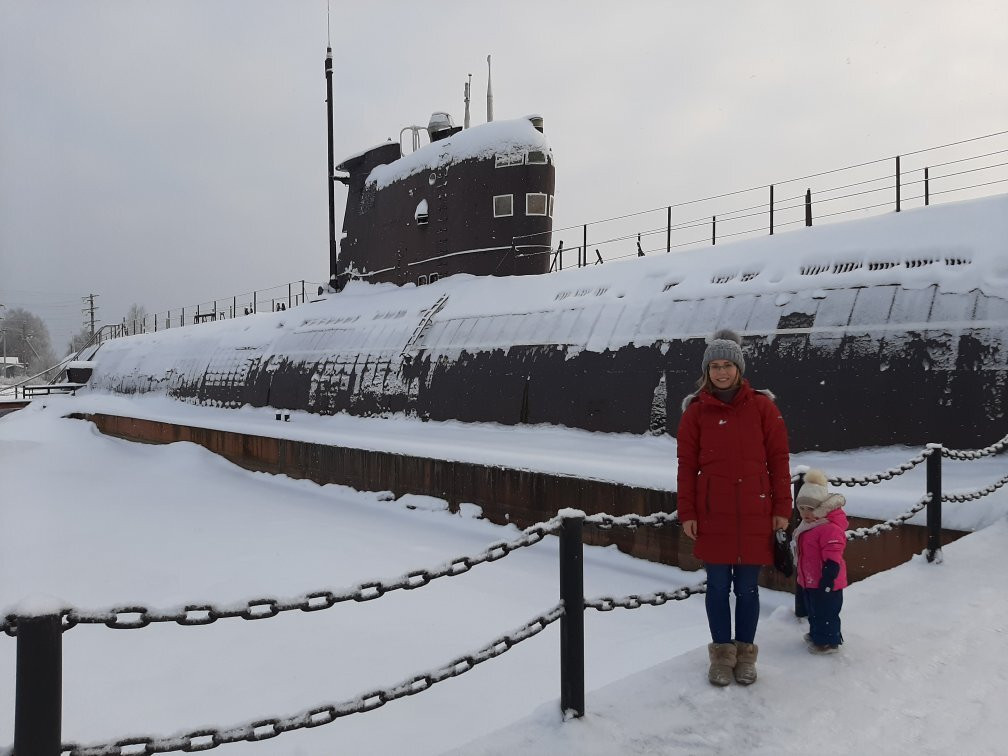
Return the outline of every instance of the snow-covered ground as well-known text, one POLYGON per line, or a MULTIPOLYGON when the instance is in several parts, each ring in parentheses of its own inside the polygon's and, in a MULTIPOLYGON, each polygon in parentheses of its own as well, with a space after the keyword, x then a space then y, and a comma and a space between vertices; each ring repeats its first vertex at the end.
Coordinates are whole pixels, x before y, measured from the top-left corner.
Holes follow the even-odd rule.
MULTIPOLYGON (((838 656, 819 658, 806 654, 789 594, 762 591, 760 680, 750 688, 713 689, 706 681, 706 621, 701 597, 641 609, 586 613, 586 717, 560 721, 558 624, 459 677, 375 710, 259 743, 221 746, 222 754, 466 754, 925 753, 1002 753, 1008 726, 1000 712, 1008 701, 1008 662, 1000 653, 1008 626, 1002 563, 1008 540, 1008 496, 1001 490, 978 502, 946 506, 947 523, 979 530, 945 548, 943 564, 914 561, 849 587, 843 614, 846 645, 838 656)), ((452 516, 441 501, 416 496, 388 502, 381 495, 248 472, 192 444, 142 445, 102 436, 88 423, 63 418, 68 411, 114 411, 112 397, 55 397, 0 419, 0 612, 46 596, 88 611, 134 602, 164 610, 188 603, 232 604, 262 597, 288 598, 314 590, 349 588, 480 552, 519 533, 479 520, 474 506, 452 516)), ((317 613, 288 612, 264 621, 225 620, 193 629, 166 623, 126 632, 80 625, 64 634, 64 742, 98 743, 130 735, 164 735, 285 715, 388 687, 475 650, 551 608, 558 600, 557 540, 549 538, 466 573, 363 603, 348 602, 317 613)), ((213 425, 379 448, 673 487, 675 440, 570 431, 300 415, 283 424, 262 410, 213 411, 165 402, 138 401, 152 416, 183 421, 191 411, 213 425)), ((638 560, 609 549, 586 548, 585 578, 588 597, 667 591, 702 580, 702 575, 638 560)), ((846 489, 852 514, 890 515, 908 508, 924 491, 919 469, 878 487, 846 489)), ((918 450, 899 448, 797 456, 792 464, 822 465, 833 476, 876 472, 906 460, 918 450)), ((1008 462, 995 458, 946 465, 946 491, 974 490, 1001 477, 1008 462)), ((13 741, 15 640, 0 638, 0 747, 13 741)))

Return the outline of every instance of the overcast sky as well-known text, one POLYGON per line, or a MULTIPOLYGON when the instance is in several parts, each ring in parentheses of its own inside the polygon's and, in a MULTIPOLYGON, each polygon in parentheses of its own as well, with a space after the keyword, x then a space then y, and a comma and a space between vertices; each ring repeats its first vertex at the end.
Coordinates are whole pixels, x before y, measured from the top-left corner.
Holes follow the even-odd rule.
MULTIPOLYGON (((1008 130, 1008 2, 950 2, 946 0, 678 2, 348 2, 332 0, 336 160, 396 136, 408 124, 425 124, 433 110, 448 110, 461 125, 465 77, 473 73, 472 120, 477 125, 486 117, 486 55, 493 54, 494 115, 498 119, 541 113, 557 162, 555 227, 570 226, 1008 130)), ((134 301, 154 313, 284 284, 328 279, 324 58, 327 37, 325 0, 157 0, 0 0, 0 303, 30 310, 47 321, 57 353, 82 325, 82 297, 95 293, 101 323, 119 321, 134 301)), ((342 220, 345 188, 336 185, 338 228, 342 220)))

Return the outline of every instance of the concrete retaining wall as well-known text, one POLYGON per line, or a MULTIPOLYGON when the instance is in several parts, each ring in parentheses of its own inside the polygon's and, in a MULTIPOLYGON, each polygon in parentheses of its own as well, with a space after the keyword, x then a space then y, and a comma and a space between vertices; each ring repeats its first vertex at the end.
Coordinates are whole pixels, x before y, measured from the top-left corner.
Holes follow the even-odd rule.
MULTIPOLYGON (((589 514, 607 513, 615 516, 675 511, 676 493, 579 478, 463 462, 450 461, 268 437, 103 414, 73 415, 94 422, 101 432, 129 440, 151 443, 187 441, 200 445, 245 468, 311 480, 321 484, 335 483, 366 491, 390 490, 397 497, 407 493, 427 495, 447 500, 450 510, 457 511, 460 503, 477 504, 490 522, 526 527, 553 517, 560 508, 577 508, 589 514)), ((585 542, 594 545, 616 544, 620 550, 638 557, 691 570, 702 567, 692 554, 692 543, 681 535, 678 527, 603 530, 586 525, 585 542)), ((926 548, 926 527, 906 525, 867 539, 850 541, 846 553, 849 578, 854 581, 903 563, 926 548)), ((790 591, 792 582, 770 568, 764 570, 761 584, 790 591)), ((850 517, 851 528, 871 526, 877 521, 850 517)), ((962 536, 963 532, 945 530, 942 539, 943 545, 962 536)))

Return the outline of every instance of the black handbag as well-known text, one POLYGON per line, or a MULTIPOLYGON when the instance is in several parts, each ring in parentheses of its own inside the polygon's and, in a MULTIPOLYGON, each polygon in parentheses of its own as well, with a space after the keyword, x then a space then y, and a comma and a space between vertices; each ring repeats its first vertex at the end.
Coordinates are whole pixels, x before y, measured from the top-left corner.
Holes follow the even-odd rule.
POLYGON ((774 567, 786 577, 791 577, 794 572, 794 567, 793 556, 791 548, 791 538, 787 531, 782 529, 776 529, 773 534, 773 543, 774 567))

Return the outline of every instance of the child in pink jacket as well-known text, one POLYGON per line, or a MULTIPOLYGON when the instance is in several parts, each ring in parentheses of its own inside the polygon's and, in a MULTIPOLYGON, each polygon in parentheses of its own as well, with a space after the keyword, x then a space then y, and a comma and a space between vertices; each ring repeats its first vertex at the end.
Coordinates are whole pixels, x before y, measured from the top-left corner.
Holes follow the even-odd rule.
POLYGON ((836 653, 843 641, 841 631, 840 612, 843 601, 843 590, 847 585, 847 572, 844 557, 848 521, 843 509, 845 498, 842 494, 828 492, 826 476, 820 470, 808 470, 796 499, 796 505, 802 520, 792 535, 795 546, 798 585, 803 591, 811 630, 805 637, 811 653, 818 654, 836 653))

